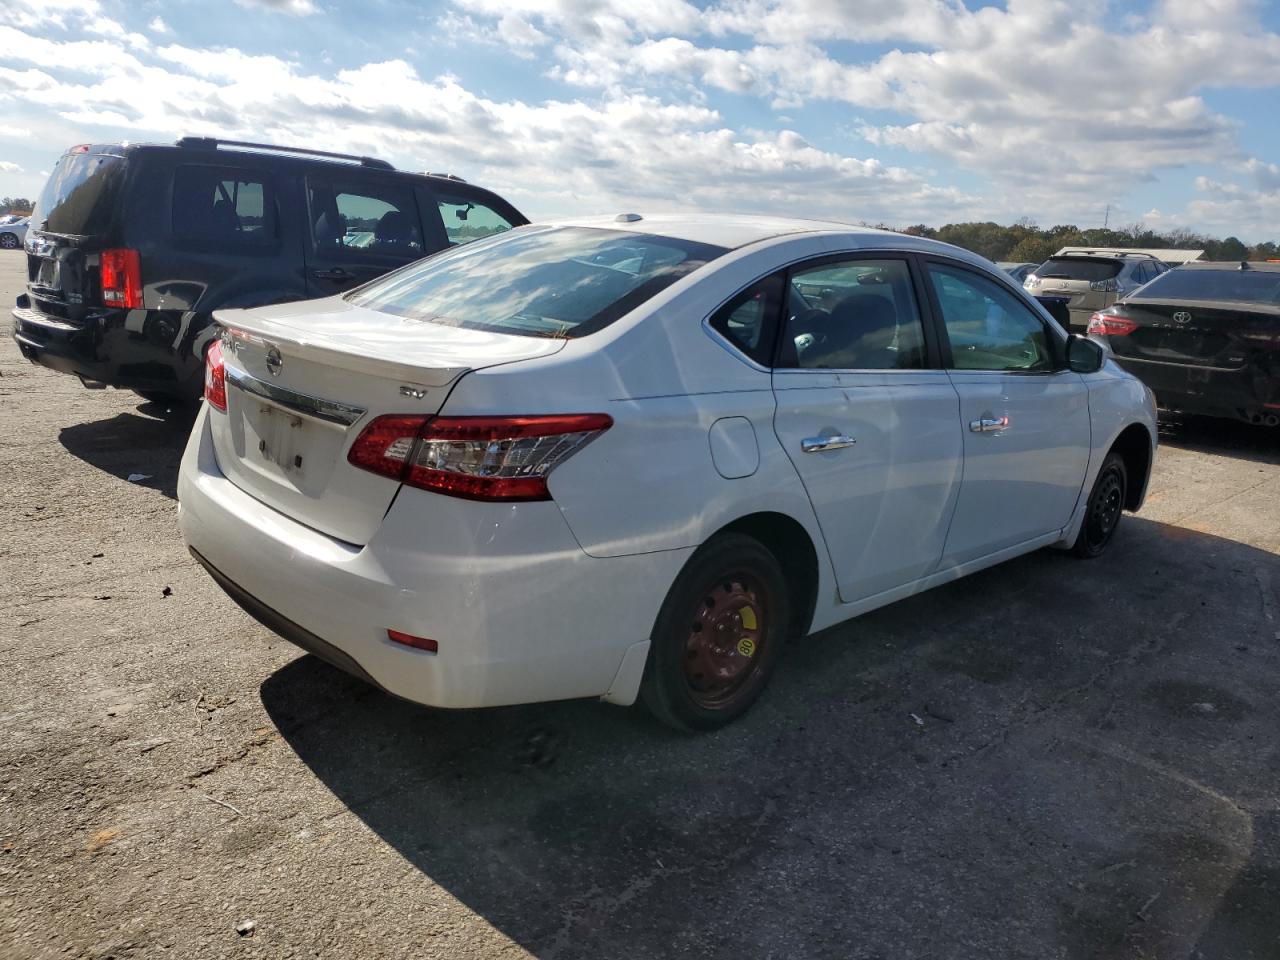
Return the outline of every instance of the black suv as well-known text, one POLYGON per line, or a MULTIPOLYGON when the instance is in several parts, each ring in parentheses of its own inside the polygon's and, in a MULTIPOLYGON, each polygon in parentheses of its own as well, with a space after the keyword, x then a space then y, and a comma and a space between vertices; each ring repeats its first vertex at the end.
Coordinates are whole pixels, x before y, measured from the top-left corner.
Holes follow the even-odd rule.
POLYGON ((185 137, 174 145, 83 145, 72 148, 58 161, 34 208, 25 244, 28 263, 27 293, 16 298, 13 334, 24 356, 33 362, 79 377, 88 387, 117 386, 156 400, 200 397, 205 347, 213 337, 212 311, 334 295, 438 250, 529 222, 501 197, 451 176, 400 172, 383 160, 233 141, 185 137))

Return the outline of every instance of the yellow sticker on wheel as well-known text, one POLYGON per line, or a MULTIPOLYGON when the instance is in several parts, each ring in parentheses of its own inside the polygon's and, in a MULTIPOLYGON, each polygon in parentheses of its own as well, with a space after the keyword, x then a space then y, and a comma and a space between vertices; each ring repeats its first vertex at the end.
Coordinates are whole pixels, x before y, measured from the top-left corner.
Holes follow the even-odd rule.
POLYGON ((736 649, 739 653, 745 657, 749 657, 753 655, 756 646, 754 641, 748 638, 742 638, 738 641, 736 649))
POLYGON ((753 608, 744 606, 739 611, 739 617, 741 624, 745 629, 752 630, 756 630, 758 625, 756 615, 753 608))

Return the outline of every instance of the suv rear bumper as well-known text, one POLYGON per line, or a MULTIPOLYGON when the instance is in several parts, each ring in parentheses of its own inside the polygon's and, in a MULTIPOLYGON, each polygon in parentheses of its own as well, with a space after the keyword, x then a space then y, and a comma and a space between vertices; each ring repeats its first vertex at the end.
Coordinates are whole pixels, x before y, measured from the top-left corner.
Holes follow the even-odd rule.
POLYGON ((1268 417, 1280 416, 1280 378, 1269 377, 1252 367, 1226 368, 1154 361, 1112 354, 1122 368, 1136 376, 1154 391, 1160 405, 1188 412, 1234 418, 1257 423, 1268 417))
POLYGON ((192 338, 188 330, 175 345, 174 337, 165 337, 169 330, 180 336, 180 325, 171 312, 104 308, 77 322, 70 322, 32 309, 28 295, 20 295, 12 312, 13 338, 25 358, 41 366, 85 380, 127 389, 172 393, 179 396, 199 396, 202 390, 202 366, 181 343, 192 338))

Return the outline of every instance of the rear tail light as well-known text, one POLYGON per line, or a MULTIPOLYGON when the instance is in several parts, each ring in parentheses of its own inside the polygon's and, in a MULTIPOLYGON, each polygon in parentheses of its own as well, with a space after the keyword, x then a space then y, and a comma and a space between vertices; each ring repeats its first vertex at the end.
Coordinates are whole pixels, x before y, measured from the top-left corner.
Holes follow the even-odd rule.
POLYGON ((215 340, 209 348, 206 354, 205 385, 204 396, 210 405, 223 412, 227 411, 227 400, 225 374, 225 365, 220 341, 215 340))
POLYGON ((100 274, 103 306, 135 309, 142 307, 142 290, 139 257, 138 251, 133 249, 106 249, 100 253, 100 274))
POLYGON ((1113 278, 1104 280, 1091 282, 1089 285, 1090 291, 1101 292, 1114 292, 1118 291, 1118 282, 1113 278))
POLYGON ((554 468, 613 425, 611 417, 601 414, 487 417, 423 417, 392 415, 375 418, 362 432, 349 451, 348 460, 352 465, 402 481, 408 485, 468 499, 495 501, 550 500, 546 477, 554 468))
POLYGON ((1092 314, 1088 324, 1087 335, 1124 336, 1131 334, 1137 328, 1137 323, 1126 317, 1108 313, 1100 312, 1092 314))

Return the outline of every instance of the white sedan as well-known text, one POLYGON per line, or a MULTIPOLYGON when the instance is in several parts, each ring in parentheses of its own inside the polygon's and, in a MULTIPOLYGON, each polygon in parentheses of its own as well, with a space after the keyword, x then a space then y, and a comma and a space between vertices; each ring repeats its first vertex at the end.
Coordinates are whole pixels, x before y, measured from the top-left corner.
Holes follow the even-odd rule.
POLYGON ((401 697, 437 707, 474 707, 589 696, 630 705, 639 695, 661 720, 684 729, 712 729, 742 714, 762 691, 789 636, 803 635, 1046 545, 1096 557, 1109 545, 1123 510, 1141 507, 1157 441, 1152 395, 1088 339, 1067 336, 1025 292, 986 260, 940 242, 835 223, 781 219, 623 216, 530 226, 442 252, 336 298, 217 313, 225 332, 208 354, 205 401, 184 456, 179 487, 181 528, 193 553, 233 598, 281 636, 401 697))
POLYGON ((29 218, 9 215, 0 219, 0 249, 20 249, 23 245, 29 225, 29 218))

